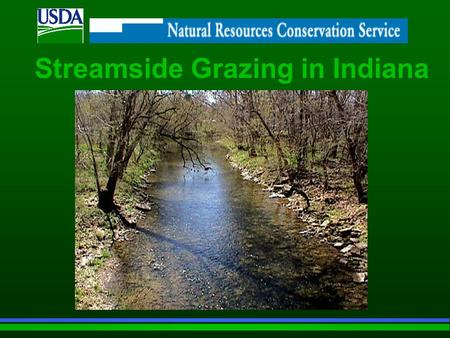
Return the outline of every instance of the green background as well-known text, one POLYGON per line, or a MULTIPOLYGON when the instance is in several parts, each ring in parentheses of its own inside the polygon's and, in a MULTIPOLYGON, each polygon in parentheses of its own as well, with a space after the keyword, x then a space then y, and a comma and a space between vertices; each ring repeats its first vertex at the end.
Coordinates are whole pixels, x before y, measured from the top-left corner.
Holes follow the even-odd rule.
POLYGON ((1 54, 0 193, 0 317, 175 316, 183 317, 250 316, 317 317, 321 316, 396 317, 448 317, 449 313, 449 165, 449 85, 448 8, 445 3, 428 1, 420 5, 405 1, 350 2, 334 1, 287 2, 201 1, 98 1, 30 1, 26 3, 10 2, 3 4, 4 34, 1 54), (205 311, 121 311, 105 312, 74 311, 74 89, 112 89, 219 89, 231 88, 256 89, 364 89, 369 91, 369 170, 370 192, 369 227, 369 309, 365 311, 227 311, 223 312, 205 311), (90 17, 397 17, 409 19, 409 43, 404 45, 88 45, 88 21, 90 17), (295 80, 291 85, 281 85, 275 80, 216 81, 195 79, 188 75, 178 80, 42 80, 35 78, 35 62, 38 57, 60 58, 66 62, 140 62, 146 57, 157 60, 163 56, 188 68, 193 57, 204 56, 218 62, 243 62, 258 57, 263 61, 295 63, 305 56, 311 61, 330 63, 333 57, 360 63, 370 57, 378 57, 391 62, 427 62, 430 68, 430 80, 332 80, 329 72, 323 80, 295 80), (84 7, 86 43, 78 45, 36 45, 36 11, 38 7, 84 7))

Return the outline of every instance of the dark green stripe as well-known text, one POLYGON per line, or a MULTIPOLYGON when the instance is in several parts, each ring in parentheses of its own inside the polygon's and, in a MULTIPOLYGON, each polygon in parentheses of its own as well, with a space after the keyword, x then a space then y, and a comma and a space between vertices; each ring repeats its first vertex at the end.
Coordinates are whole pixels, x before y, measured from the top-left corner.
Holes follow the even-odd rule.
POLYGON ((386 323, 380 324, 366 323, 345 323, 341 324, 337 323, 266 323, 263 324, 259 323, 4 323, 0 325, 0 331, 220 331, 308 331, 449 331, 449 325, 445 323, 386 323))

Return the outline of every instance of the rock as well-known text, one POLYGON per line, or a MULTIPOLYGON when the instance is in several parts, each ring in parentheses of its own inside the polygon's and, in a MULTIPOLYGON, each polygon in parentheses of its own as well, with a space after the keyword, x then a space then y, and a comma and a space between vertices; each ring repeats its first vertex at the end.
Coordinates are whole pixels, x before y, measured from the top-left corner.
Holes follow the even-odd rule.
POLYGON ((339 248, 343 246, 345 244, 342 242, 336 242, 335 244, 334 242, 334 247, 339 248))
POLYGON ((330 224, 330 220, 326 219, 328 220, 326 220, 321 223, 321 227, 326 227, 330 224))
POLYGON ((351 251, 351 253, 358 255, 362 254, 361 253, 361 250, 355 246, 354 246, 351 251))
POLYGON ((353 237, 359 237, 361 235, 361 231, 357 229, 352 229, 351 233, 349 234, 353 237))
POLYGON ((97 239, 101 241, 105 239, 106 235, 106 232, 104 230, 100 229, 97 228, 95 232, 95 234, 97 238, 97 239))
POLYGON ((348 245, 339 251, 342 253, 346 253, 350 252, 350 250, 355 246, 351 244, 349 245, 348 245))
POLYGON ((156 171, 156 169, 152 168, 148 171, 151 173, 155 173, 156 171))
POLYGON ((284 184, 282 189, 283 193, 289 193, 291 191, 292 187, 292 186, 288 184, 284 184))
POLYGON ((341 258, 340 260, 339 258, 339 263, 344 264, 342 265, 347 265, 348 264, 348 260, 347 260, 343 258, 341 258))
POLYGON ((268 197, 273 198, 281 198, 286 197, 282 194, 278 193, 273 193, 268 197))
POLYGON ((143 211, 149 211, 151 210, 151 206, 145 203, 137 203, 135 206, 136 209, 143 211))
POLYGON ((285 177, 281 177, 280 182, 282 184, 290 182, 289 181, 289 177, 287 176, 283 176, 285 177))
POLYGON ((344 227, 346 228, 342 228, 338 230, 339 234, 342 236, 348 236, 350 235, 352 231, 352 227, 344 227))
POLYGON ((272 187, 274 191, 278 191, 283 190, 284 186, 284 184, 276 184, 272 186, 272 187))
POLYGON ((83 256, 80 261, 80 266, 83 267, 88 265, 91 259, 91 257, 87 256, 83 256))
POLYGON ((367 243, 360 242, 356 244, 356 247, 361 250, 366 249, 367 249, 367 243))
POLYGON ((353 281, 357 283, 364 283, 366 279, 366 274, 363 272, 358 272, 353 274, 353 281))

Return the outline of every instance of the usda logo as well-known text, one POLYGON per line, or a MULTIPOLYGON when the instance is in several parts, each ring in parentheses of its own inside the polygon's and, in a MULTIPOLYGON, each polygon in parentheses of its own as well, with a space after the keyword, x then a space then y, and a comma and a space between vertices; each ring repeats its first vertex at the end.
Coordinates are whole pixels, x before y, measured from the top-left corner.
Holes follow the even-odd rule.
POLYGON ((39 8, 37 11, 37 43, 84 43, 83 8, 39 8))

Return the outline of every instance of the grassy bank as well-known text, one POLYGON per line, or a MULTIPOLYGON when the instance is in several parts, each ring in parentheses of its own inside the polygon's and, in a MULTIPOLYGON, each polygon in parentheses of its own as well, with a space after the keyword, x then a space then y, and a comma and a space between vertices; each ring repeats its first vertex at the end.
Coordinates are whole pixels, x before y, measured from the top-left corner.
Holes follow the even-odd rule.
MULTIPOLYGON (((114 256, 111 245, 116 241, 126 240, 128 230, 121 226, 120 220, 112 214, 108 216, 97 207, 97 192, 90 155, 87 148, 81 145, 77 154, 76 178, 75 219, 75 296, 77 309, 111 309, 115 307, 114 299, 108 294, 106 285, 110 274, 105 272, 119 267, 120 263, 114 256)), ((155 167, 159 160, 159 154, 155 151, 147 151, 138 162, 131 160, 122 180, 118 184, 115 200, 123 215, 133 223, 145 214, 140 210, 145 203, 145 191, 148 187, 146 176, 150 169, 155 167)), ((107 179, 106 166, 101 155, 101 149, 95 149, 98 155, 99 177, 103 184, 107 179)))

